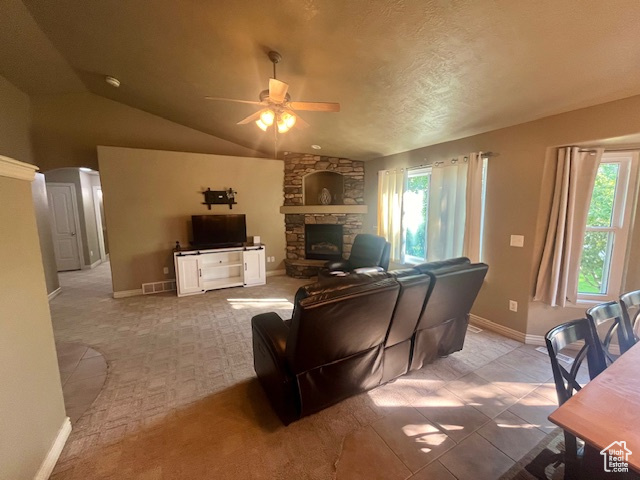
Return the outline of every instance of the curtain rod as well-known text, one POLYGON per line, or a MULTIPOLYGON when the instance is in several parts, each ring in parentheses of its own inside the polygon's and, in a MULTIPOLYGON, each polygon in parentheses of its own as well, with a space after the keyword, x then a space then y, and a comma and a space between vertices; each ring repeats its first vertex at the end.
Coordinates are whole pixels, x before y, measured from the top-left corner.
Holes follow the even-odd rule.
MULTIPOLYGON (((640 147, 633 147, 614 149, 606 149, 604 146, 600 148, 604 148, 605 152, 617 152, 636 151, 640 151, 640 147)), ((591 149, 579 149, 579 152, 585 152, 594 153, 598 150, 594 148, 589 148, 591 149)))
MULTIPOLYGON (((437 161, 433 162, 409 167, 406 169, 415 169, 429 166, 433 166, 437 167, 442 165, 447 161, 437 161)), ((480 156, 482 158, 496 157, 498 154, 495 153, 490 151, 488 152, 482 152, 480 156)), ((458 158, 453 158, 449 160, 454 165, 458 162, 458 158)), ((463 162, 468 162, 468 158, 465 154, 463 162)))

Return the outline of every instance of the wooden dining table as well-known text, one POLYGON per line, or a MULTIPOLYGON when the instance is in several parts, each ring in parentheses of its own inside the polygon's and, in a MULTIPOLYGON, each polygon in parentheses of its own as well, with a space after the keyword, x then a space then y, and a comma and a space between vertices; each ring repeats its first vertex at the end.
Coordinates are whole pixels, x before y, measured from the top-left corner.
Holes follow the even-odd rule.
POLYGON ((639 342, 621 356, 602 373, 592 380, 549 416, 549 420, 588 443, 599 451, 615 442, 626 441, 626 446, 632 453, 628 458, 629 467, 640 473, 640 344, 639 342))

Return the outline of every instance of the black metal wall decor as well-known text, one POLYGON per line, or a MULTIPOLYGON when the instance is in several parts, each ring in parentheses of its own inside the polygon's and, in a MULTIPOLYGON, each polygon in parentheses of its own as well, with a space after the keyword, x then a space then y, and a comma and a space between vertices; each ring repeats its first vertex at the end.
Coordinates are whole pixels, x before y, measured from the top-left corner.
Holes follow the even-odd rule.
POLYGON ((203 205, 207 205, 209 210, 211 210, 211 205, 220 204, 228 204, 230 209, 232 209, 232 205, 237 203, 235 199, 237 192, 230 188, 226 190, 218 191, 214 191, 209 188, 208 187, 206 191, 202 192, 204 196, 204 200, 203 205))

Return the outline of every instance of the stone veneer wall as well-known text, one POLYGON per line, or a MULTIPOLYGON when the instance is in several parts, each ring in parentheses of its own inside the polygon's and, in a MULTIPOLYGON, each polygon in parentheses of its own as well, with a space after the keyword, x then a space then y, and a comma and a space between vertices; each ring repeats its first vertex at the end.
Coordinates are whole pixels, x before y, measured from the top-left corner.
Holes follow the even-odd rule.
MULTIPOLYGON (((303 206, 303 181, 305 176, 312 173, 322 171, 330 171, 339 173, 344 176, 344 189, 342 205, 364 205, 364 162, 347 159, 306 154, 289 153, 285 155, 284 206, 303 206)), ((308 278, 315 275, 324 261, 312 260, 305 260, 305 245, 304 228, 305 224, 338 224, 343 225, 343 257, 347 258, 350 252, 356 234, 362 231, 363 215, 351 213, 306 213, 304 214, 285 214, 285 222, 287 258, 285 262, 287 275, 298 278, 308 278)))

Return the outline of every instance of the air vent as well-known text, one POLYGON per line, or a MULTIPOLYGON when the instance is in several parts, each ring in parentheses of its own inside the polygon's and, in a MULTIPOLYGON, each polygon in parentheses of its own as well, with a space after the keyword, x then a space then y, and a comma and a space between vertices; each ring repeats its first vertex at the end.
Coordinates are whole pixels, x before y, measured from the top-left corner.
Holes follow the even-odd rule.
POLYGON ((467 329, 471 332, 476 334, 482 332, 483 330, 477 327, 472 325, 468 325, 467 329))
POLYGON ((176 283, 173 279, 169 281, 162 281, 158 282, 146 283, 142 284, 142 290, 143 294, 151 294, 164 292, 176 290, 176 283))
MULTIPOLYGON (((574 360, 575 359, 567 355, 559 353, 556 354, 557 359, 563 362, 568 364, 572 364, 574 360)), ((546 355, 548 355, 548 351, 546 347, 537 347, 535 350, 546 355)))

